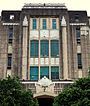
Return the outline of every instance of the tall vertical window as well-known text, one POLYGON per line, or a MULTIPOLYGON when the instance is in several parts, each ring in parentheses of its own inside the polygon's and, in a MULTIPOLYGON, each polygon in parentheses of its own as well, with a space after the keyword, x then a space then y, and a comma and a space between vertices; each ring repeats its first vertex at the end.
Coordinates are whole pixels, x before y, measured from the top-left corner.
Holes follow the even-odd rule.
POLYGON ((38 67, 36 66, 31 66, 30 69, 30 80, 38 80, 38 67))
POLYGON ((9 26, 8 31, 8 43, 12 44, 13 38, 13 26, 9 26))
POLYGON ((14 19, 14 15, 12 15, 14 14, 10 15, 10 20, 13 20, 14 19))
POLYGON ((75 14, 75 21, 78 22, 79 22, 79 14, 75 14))
POLYGON ((39 49, 38 51, 39 47, 39 43, 38 40, 31 40, 30 43, 30 56, 33 57, 38 57, 38 55, 39 49))
POLYGON ((33 22, 33 29, 37 29, 37 21, 34 17, 33 22))
POLYGON ((49 67, 47 66, 43 67, 45 66, 41 66, 40 69, 40 78, 44 77, 45 75, 48 79, 49 77, 49 67))
POLYGON ((56 19, 52 19, 52 29, 56 29, 56 19))
POLYGON ((78 69, 82 69, 82 57, 81 53, 78 53, 77 56, 78 65, 78 69))
POLYGON ((78 44, 80 44, 80 27, 77 27, 76 30, 76 39, 78 44))
POLYGON ((49 41, 47 40, 41 40, 40 45, 41 46, 40 50, 41 54, 40 52, 41 56, 41 57, 45 57, 49 56, 49 41))
POLYGON ((46 29, 47 27, 46 19, 43 19, 43 29, 46 29))
POLYGON ((11 69, 12 63, 12 54, 8 54, 8 60, 7 65, 7 69, 11 69))
POLYGON ((54 80, 58 80, 59 78, 59 67, 57 66, 52 66, 51 69, 51 79, 54 80))
POLYGON ((51 40, 51 57, 58 57, 59 55, 59 41, 57 40, 51 40))

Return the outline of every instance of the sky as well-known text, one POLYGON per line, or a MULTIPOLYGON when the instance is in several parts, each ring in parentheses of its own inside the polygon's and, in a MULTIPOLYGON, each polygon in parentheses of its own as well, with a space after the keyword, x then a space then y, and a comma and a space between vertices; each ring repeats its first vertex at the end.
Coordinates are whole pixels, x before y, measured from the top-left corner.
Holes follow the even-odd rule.
POLYGON ((0 14, 2 10, 21 10, 24 4, 27 3, 65 3, 66 7, 69 9, 67 10, 86 10, 89 17, 90 15, 90 0, 0 0, 0 14))

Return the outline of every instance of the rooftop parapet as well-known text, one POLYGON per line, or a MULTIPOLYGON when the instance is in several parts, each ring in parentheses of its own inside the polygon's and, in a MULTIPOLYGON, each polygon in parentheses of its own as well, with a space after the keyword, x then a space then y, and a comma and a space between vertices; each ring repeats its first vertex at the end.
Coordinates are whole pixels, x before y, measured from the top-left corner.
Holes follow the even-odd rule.
POLYGON ((43 3, 45 4, 39 3, 25 3, 23 7, 24 8, 58 8, 56 9, 60 8, 59 9, 61 8, 66 9, 65 3, 43 3))

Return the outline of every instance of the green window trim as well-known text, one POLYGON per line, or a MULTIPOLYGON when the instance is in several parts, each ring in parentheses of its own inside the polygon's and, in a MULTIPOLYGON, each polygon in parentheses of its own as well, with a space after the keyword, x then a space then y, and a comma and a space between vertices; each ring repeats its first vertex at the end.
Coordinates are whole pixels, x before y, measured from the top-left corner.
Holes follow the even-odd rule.
POLYGON ((43 29, 46 29, 47 27, 47 23, 46 19, 43 19, 42 22, 43 29))
POLYGON ((49 67, 47 66, 41 66, 40 69, 40 78, 41 78, 45 76, 48 78, 49 78, 49 67))
POLYGON ((32 29, 37 29, 37 21, 34 17, 32 20, 32 26, 33 24, 32 29))
POLYGON ((59 80, 59 66, 51 66, 51 79, 54 80, 59 80))
POLYGON ((38 57, 39 53, 39 41, 37 40, 31 40, 30 43, 30 57, 38 57))
POLYGON ((48 57, 49 55, 49 41, 47 40, 41 40, 40 43, 40 57, 48 57))
POLYGON ((38 67, 36 66, 31 66, 30 69, 30 80, 34 80, 32 81, 37 80, 38 80, 38 67))
POLYGON ((59 40, 51 40, 51 57, 59 57, 59 40))
POLYGON ((56 19, 52 19, 52 29, 56 29, 56 19))

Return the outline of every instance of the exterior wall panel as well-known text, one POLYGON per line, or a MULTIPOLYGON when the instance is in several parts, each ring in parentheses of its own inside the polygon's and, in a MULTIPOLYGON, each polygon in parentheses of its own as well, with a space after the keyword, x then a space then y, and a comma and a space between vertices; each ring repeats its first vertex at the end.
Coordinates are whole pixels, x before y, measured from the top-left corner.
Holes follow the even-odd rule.
POLYGON ((37 30, 33 31, 35 30, 31 30, 30 33, 30 37, 31 41, 33 39, 38 39, 39 37, 39 31, 37 30))
POLYGON ((53 39, 59 39, 59 30, 50 30, 50 38, 53 39))
POLYGON ((47 30, 40 30, 40 39, 50 38, 49 37, 49 31, 47 30))

